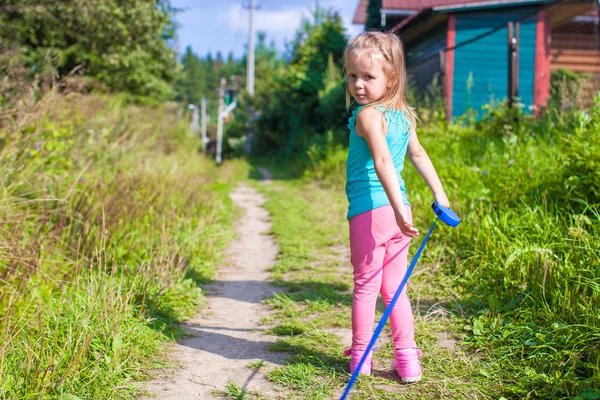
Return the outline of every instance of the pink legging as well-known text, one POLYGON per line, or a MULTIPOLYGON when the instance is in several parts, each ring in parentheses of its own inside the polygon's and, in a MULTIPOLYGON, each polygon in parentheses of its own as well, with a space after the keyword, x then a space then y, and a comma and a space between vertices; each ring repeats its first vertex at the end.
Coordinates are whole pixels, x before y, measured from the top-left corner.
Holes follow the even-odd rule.
MULTIPOLYGON (((358 351, 365 350, 372 336, 375 317, 376 301, 380 291, 387 307, 393 297, 407 270, 407 260, 410 238, 403 235, 397 225, 392 207, 388 205, 357 215, 349 220, 350 233, 351 262, 354 268, 354 292, 352 308, 352 328, 353 332, 352 349, 358 351)), ((395 349, 412 348, 417 348, 414 338, 414 321, 411 307, 405 286, 390 315, 393 340, 395 349)), ((410 206, 406 206, 408 217, 412 224, 412 215, 410 206)))

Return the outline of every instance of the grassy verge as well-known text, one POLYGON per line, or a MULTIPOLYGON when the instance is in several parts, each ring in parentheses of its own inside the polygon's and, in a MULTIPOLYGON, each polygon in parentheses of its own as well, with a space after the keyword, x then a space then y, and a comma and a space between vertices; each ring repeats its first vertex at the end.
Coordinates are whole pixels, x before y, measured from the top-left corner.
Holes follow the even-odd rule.
MULTIPOLYGON (((350 344, 351 330, 350 319, 352 276, 347 243, 346 201, 344 193, 337 188, 325 188, 309 180, 275 175, 275 184, 258 186, 269 198, 265 205, 272 215, 273 227, 280 249, 278 259, 272 270, 275 282, 287 289, 285 293, 276 295, 267 302, 275 312, 267 324, 275 326, 270 332, 281 337, 273 346, 273 350, 286 351, 292 354, 285 365, 268 373, 269 379, 285 389, 291 399, 322 399, 339 397, 349 379, 348 358, 343 356, 344 346, 350 344)), ((389 365, 393 357, 389 327, 385 330, 375 357, 375 373, 373 377, 360 377, 353 394, 355 399, 491 398, 492 394, 499 393, 498 383, 490 383, 489 377, 495 373, 477 362, 486 355, 468 356, 470 350, 457 341, 462 336, 464 323, 448 311, 456 303, 450 294, 448 278, 439 273, 443 242, 429 246, 421 261, 411 285, 413 302, 417 310, 417 339, 424 352, 423 362, 427 372, 421 385, 403 386, 389 365)), ((425 217, 429 211, 422 208, 416 212, 425 217)), ((383 304, 379 305, 379 316, 383 311, 383 304)))
POLYGON ((176 323, 191 315, 202 301, 202 292, 196 283, 211 279, 222 249, 233 235, 232 220, 236 213, 227 195, 237 177, 247 173, 245 163, 230 163, 217 170, 213 163, 197 154, 199 142, 189 136, 184 122, 176 116, 176 109, 167 107, 146 108, 127 105, 120 97, 72 96, 67 98, 50 94, 39 103, 37 112, 20 126, 0 132, 0 211, 0 387, 0 398, 133 398, 135 390, 130 383, 147 375, 147 371, 165 362, 162 345, 180 334, 176 323))

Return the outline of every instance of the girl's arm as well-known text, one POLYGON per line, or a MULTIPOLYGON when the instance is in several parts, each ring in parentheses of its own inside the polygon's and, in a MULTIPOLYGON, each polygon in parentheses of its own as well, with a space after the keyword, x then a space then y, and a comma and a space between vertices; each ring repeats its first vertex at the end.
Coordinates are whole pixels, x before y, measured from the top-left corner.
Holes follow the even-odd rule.
POLYGON ((399 183, 397 172, 394 167, 393 162, 386 139, 384 128, 385 120, 383 114, 375 108, 366 108, 357 114, 355 130, 358 135, 364 138, 367 143, 374 161, 374 165, 376 173, 387 195, 395 214, 397 223, 403 234, 410 237, 418 236, 419 232, 408 221, 402 194, 399 183))
POLYGON ((445 207, 449 207, 449 202, 444 190, 442 184, 430 159, 424 148, 423 148, 418 139, 416 132, 412 132, 410 137, 407 151, 407 155, 417 171, 429 187, 433 194, 436 201, 441 205, 445 207))

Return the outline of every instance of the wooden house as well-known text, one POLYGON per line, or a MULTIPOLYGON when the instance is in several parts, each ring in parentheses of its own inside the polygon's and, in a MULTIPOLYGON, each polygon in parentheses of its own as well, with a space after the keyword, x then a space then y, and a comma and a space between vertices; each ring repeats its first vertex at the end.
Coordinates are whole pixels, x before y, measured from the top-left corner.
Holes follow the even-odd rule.
MULTIPOLYGON (((419 89, 423 89, 437 79, 442 84, 448 119, 464 114, 469 109, 480 110, 483 105, 506 99, 511 85, 518 85, 513 92, 528 111, 540 110, 546 103, 550 94, 550 75, 552 70, 565 68, 578 72, 600 73, 600 45, 598 30, 598 15, 590 1, 580 1, 556 2, 552 0, 383 0, 382 19, 385 24, 384 28, 399 35, 404 43, 407 61, 407 68, 413 84, 419 89), (509 22, 513 22, 514 53, 518 62, 511 64, 514 71, 509 80, 509 22), (403 12, 394 14, 393 9, 403 12), (384 14, 394 17, 383 18, 384 14)), ((360 0, 354 19, 355 23, 365 22, 368 0, 360 0)))

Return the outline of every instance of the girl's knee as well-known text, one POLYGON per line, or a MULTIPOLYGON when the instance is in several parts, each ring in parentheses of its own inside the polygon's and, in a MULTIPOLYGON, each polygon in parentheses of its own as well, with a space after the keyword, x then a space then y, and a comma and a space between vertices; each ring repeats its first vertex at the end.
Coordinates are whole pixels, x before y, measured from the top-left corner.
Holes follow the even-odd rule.
POLYGON ((353 293, 355 301, 356 300, 367 300, 376 301, 378 294, 379 294, 377 290, 373 290, 373 288, 365 287, 359 287, 355 286, 353 293))
MULTIPOLYGON (((381 293, 383 299, 385 303, 386 304, 390 304, 389 303, 393 298, 398 288, 396 287, 397 288, 386 290, 382 290, 381 293)), ((405 289, 404 288, 398 299, 399 302, 408 297, 405 289)))

